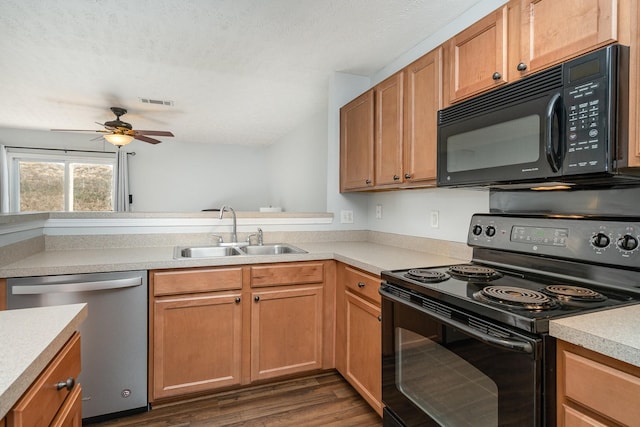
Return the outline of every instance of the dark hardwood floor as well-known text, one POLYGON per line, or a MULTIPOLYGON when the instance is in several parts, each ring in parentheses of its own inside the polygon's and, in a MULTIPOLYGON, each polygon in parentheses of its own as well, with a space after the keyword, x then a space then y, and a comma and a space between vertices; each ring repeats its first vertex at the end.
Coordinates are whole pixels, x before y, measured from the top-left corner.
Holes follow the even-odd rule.
POLYGON ((382 426, 381 418, 337 372, 328 372, 309 377, 301 378, 208 396, 182 403, 178 403, 155 408, 150 412, 96 424, 91 426, 112 427, 137 426, 141 427, 214 426, 364 426, 382 426))

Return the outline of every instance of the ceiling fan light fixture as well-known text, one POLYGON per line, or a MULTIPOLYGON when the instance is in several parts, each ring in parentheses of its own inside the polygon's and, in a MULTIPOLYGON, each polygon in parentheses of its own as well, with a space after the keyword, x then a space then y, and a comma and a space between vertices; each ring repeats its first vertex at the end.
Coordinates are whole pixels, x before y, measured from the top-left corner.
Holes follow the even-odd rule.
POLYGON ((106 134, 102 137, 110 143, 118 147, 123 146, 128 144, 134 139, 133 136, 128 135, 124 134, 106 134))

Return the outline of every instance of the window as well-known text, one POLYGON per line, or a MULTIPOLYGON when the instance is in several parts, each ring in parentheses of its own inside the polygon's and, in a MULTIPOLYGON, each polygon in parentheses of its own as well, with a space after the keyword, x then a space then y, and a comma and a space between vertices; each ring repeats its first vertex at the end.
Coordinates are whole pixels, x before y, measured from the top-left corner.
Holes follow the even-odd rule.
POLYGON ((114 211, 116 158, 114 153, 109 153, 9 148, 7 152, 7 161, 9 170, 10 202, 11 211, 16 212, 41 211, 114 211))

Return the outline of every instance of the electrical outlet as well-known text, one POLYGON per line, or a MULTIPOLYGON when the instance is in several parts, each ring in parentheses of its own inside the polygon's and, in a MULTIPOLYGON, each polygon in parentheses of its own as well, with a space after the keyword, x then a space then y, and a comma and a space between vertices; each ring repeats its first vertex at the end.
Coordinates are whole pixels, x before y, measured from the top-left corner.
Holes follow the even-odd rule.
POLYGON ((439 226, 439 211, 431 211, 430 214, 430 224, 432 228, 438 228, 439 226))
POLYGON ((376 210, 375 215, 376 219, 382 219, 383 215, 382 206, 381 204, 377 204, 376 206, 376 210))
POLYGON ((353 215, 353 211, 351 210, 342 210, 341 213, 341 223, 352 223, 354 222, 353 215))

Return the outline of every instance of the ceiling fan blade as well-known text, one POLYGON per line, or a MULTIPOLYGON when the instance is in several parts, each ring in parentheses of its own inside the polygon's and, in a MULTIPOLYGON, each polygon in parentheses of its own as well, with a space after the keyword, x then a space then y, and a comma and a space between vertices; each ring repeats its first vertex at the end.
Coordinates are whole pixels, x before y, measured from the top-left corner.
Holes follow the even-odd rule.
POLYGON ((143 135, 164 136, 171 137, 175 136, 171 132, 167 131, 163 131, 143 130, 134 130, 135 134, 139 135, 143 135))
POLYGON ((107 131, 103 130, 90 130, 70 129, 50 129, 50 131, 54 131, 71 132, 91 132, 108 133, 107 131))
POLYGON ((153 144, 157 144, 162 142, 161 141, 141 135, 136 134, 132 136, 136 139, 153 144))

